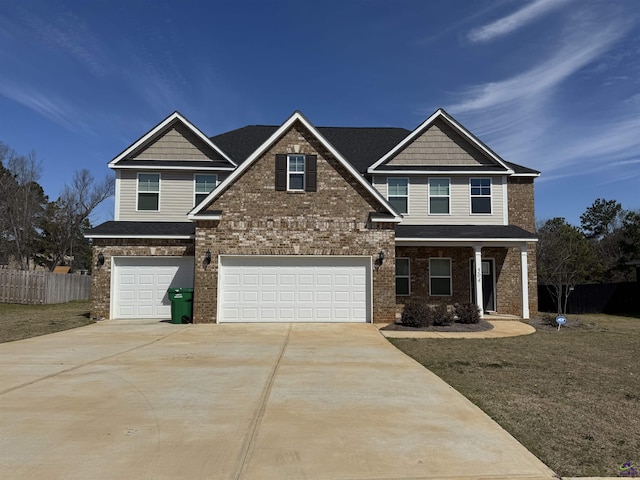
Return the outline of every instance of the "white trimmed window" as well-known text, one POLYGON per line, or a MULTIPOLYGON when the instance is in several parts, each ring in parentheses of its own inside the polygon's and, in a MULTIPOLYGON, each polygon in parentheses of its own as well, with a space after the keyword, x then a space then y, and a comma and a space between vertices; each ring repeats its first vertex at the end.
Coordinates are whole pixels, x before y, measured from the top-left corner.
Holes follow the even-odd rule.
POLYGON ((450 178, 435 177, 437 178, 429 178, 429 214, 434 215, 446 215, 450 214, 450 178))
POLYGON ((396 258, 395 270, 396 288, 396 296, 410 296, 410 258, 396 258))
POLYGON ((429 258, 429 275, 430 295, 435 296, 452 296, 452 289, 451 258, 429 258))
POLYGON ((400 214, 408 214, 408 186, 409 182, 408 178, 387 178, 387 197, 389 202, 400 214))
POLYGON ((142 211, 159 211, 160 180, 160 173, 138 173, 137 182, 137 210, 142 211))
POLYGON ((470 178, 470 190, 471 212, 473 214, 491 214, 491 178, 470 178))
POLYGON ((305 155, 288 155, 287 160, 288 181, 287 190, 301 191, 305 190, 305 155))
POLYGON ((217 185, 217 175, 213 174, 196 174, 194 177, 194 184, 195 182, 194 193, 195 198, 194 201, 194 205, 197 205, 201 203, 217 185))

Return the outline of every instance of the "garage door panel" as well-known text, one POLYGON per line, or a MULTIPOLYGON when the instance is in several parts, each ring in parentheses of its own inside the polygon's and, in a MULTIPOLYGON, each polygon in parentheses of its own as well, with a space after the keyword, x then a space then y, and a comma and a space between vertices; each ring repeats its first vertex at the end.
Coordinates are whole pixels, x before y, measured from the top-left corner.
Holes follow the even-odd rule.
POLYGON ((277 275, 273 274, 263 274, 262 277, 262 285, 265 286, 276 286, 277 284, 277 275))
POLYGON ((170 301, 167 294, 168 287, 193 287, 194 258, 190 257, 115 257, 112 280, 113 318, 170 318, 170 301))
POLYGON ((155 299, 155 291, 153 290, 138 290, 138 296, 137 300, 144 302, 150 301, 155 299))
POLYGON ((234 256, 221 256, 219 290, 220 322, 249 322, 253 321, 272 322, 310 322, 314 321, 329 322, 369 322, 371 315, 371 261, 369 257, 350 257, 328 256, 324 257, 234 256))

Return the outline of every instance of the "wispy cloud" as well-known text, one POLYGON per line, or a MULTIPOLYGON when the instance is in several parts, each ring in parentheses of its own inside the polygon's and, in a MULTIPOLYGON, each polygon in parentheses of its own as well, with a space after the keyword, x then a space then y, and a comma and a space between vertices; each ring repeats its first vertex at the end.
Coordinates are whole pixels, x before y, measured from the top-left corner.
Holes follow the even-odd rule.
POLYGON ((101 61, 102 56, 102 48, 100 43, 82 19, 70 12, 43 18, 22 10, 21 15, 27 27, 32 38, 38 38, 46 46, 66 53, 85 67, 95 76, 104 76, 107 72, 105 62, 101 61))
POLYGON ((19 86, 3 81, 0 84, 0 94, 40 114, 55 123, 71 131, 78 133, 92 133, 90 126, 79 118, 79 114, 80 110, 76 108, 63 99, 57 98, 49 93, 45 94, 29 87, 25 86, 19 86))
POLYGON ((546 92, 551 92, 553 88, 565 80, 577 71, 590 63, 604 52, 624 34, 624 26, 617 23, 602 26, 598 29, 592 25, 588 32, 578 28, 564 39, 564 43, 551 58, 541 64, 511 78, 504 80, 471 87, 463 95, 469 99, 450 107, 452 110, 463 112, 508 105, 521 100, 537 98, 546 92))
POLYGON ((532 22, 553 10, 572 0, 536 0, 512 14, 508 15, 482 27, 474 29, 468 34, 468 39, 473 43, 487 42, 499 37, 509 34, 532 22))

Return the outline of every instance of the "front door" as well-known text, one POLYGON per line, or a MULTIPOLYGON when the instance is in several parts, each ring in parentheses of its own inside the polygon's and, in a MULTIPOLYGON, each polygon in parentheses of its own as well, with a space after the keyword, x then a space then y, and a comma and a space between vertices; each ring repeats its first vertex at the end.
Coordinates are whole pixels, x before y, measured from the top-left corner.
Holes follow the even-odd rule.
MULTIPOLYGON (((483 307, 484 311, 496 311, 495 292, 495 276, 494 259, 482 259, 482 280, 483 302, 483 307)), ((470 270, 471 274, 471 302, 475 304, 475 270, 474 266, 475 262, 472 258, 470 270)))

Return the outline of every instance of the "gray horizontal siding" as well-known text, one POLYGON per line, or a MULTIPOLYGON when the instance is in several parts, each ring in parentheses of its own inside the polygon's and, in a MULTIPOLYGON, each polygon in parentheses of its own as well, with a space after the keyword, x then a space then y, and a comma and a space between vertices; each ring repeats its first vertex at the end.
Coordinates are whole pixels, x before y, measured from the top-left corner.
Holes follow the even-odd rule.
MULTIPOLYGON (((160 202, 158 211, 136 211, 137 205, 137 171, 120 170, 119 191, 120 196, 118 221, 187 221, 186 215, 194 208, 194 173, 211 174, 212 172, 159 171, 154 173, 160 173, 160 202)), ((218 183, 225 179, 228 173, 218 174, 218 183)))
POLYGON ((386 165, 410 165, 467 166, 490 165, 494 163, 480 152, 465 139, 442 120, 438 120, 388 163, 386 165))
MULTIPOLYGON (((492 213, 488 215, 470 214, 470 191, 469 182, 470 176, 443 176, 451 179, 450 198, 450 215, 428 215, 428 176, 409 176, 409 213, 403 216, 402 225, 434 224, 447 225, 502 225, 505 206, 503 202, 503 194, 504 188, 501 176, 492 176, 492 213)), ((387 176, 376 175, 373 179, 373 186, 387 199, 387 176)))

